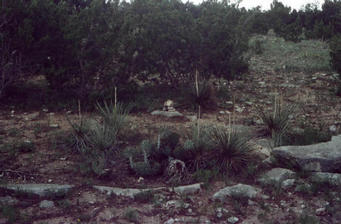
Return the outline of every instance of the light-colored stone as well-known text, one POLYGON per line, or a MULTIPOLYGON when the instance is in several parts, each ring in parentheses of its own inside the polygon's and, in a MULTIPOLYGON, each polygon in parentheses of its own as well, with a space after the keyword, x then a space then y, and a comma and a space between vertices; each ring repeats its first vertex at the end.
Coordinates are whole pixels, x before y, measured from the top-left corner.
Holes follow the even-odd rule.
POLYGON ((257 181, 263 185, 275 185, 277 186, 287 179, 291 179, 295 177, 295 172, 292 171, 287 169, 281 168, 274 168, 272 169, 261 176, 257 181))
POLYGON ((237 185, 226 187, 220 190, 213 195, 213 200, 218 200, 224 202, 228 197, 241 198, 251 198, 249 199, 255 198, 260 194, 261 190, 255 187, 249 185, 241 184, 237 184, 237 185))
POLYGON ((181 113, 177 111, 163 111, 157 110, 152 112, 151 111, 151 115, 157 116, 161 116, 169 118, 184 118, 184 115, 181 113))
POLYGON ((239 220, 239 218, 235 217, 229 217, 227 221, 230 223, 234 224, 238 222, 239 220))
POLYGON ((175 223, 175 219, 171 218, 169 219, 165 222, 163 223, 166 224, 174 224, 175 223))
POLYGON ((331 137, 333 138, 328 142, 304 146, 284 146, 275 148, 272 152, 272 156, 274 156, 281 165, 291 168, 293 165, 301 169, 306 171, 325 172, 332 172, 336 171, 341 170, 341 135, 331 137))
POLYGON ((288 180, 284 180, 281 185, 282 189, 286 190, 294 186, 296 181, 295 179, 286 179, 288 180))
POLYGON ((59 196, 64 195, 70 191, 73 187, 73 185, 68 185, 48 184, 8 184, 4 185, 0 185, 0 189, 1 188, 12 190, 19 192, 29 193, 34 194, 41 196, 55 196, 53 195, 59 196))
POLYGON ((190 185, 183 186, 179 186, 174 188, 174 191, 178 194, 185 195, 189 194, 193 194, 198 193, 201 189, 201 187, 202 183, 199 183, 190 185))
POLYGON ((327 214, 327 212, 325 208, 319 208, 315 210, 315 214, 318 216, 323 216, 327 214))
POLYGON ((319 172, 315 172, 317 173, 312 173, 312 175, 310 177, 310 181, 314 183, 321 183, 328 184, 332 186, 340 186, 341 188, 341 174, 335 173, 319 172))
POLYGON ((40 202, 39 207, 42 208, 51 208, 55 206, 54 202, 52 201, 46 200, 44 200, 40 202))
POLYGON ((135 195, 144 192, 158 192, 166 189, 165 187, 153 188, 144 189, 126 188, 109 187, 105 186, 94 186, 92 187, 103 193, 106 193, 107 195, 111 195, 113 194, 117 196, 121 196, 133 198, 134 200, 135 195))

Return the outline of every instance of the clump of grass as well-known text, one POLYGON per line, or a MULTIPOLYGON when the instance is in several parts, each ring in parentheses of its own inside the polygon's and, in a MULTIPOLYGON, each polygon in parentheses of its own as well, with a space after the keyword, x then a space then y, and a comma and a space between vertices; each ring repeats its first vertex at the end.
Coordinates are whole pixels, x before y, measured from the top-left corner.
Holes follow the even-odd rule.
POLYGON ((124 213, 124 218, 131 222, 137 223, 139 219, 139 215, 137 210, 132 208, 128 208, 124 213))
POLYGON ((288 132, 289 126, 290 117, 294 112, 296 108, 294 105, 284 105, 282 101, 282 99, 278 99, 276 96, 274 102, 273 110, 270 114, 265 112, 260 108, 257 109, 260 115, 260 117, 265 124, 266 126, 266 130, 267 134, 271 135, 272 138, 274 143, 274 147, 281 146, 282 144, 284 135, 288 132))
POLYGON ((252 153, 253 149, 248 142, 250 138, 247 134, 243 133, 239 133, 234 130, 231 130, 231 128, 221 127, 211 127, 210 133, 214 146, 213 158, 219 171, 223 174, 230 173, 234 174, 246 171, 247 166, 253 159, 252 153))

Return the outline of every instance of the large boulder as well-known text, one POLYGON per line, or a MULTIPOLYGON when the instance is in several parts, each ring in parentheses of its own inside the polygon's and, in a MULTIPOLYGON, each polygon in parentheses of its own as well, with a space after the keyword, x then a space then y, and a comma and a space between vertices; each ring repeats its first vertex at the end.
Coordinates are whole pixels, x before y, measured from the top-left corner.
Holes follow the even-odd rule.
POLYGON ((308 171, 325 172, 341 172, 341 135, 332 137, 331 141, 327 142, 304 146, 285 146, 274 148, 272 152, 272 156, 277 160, 279 165, 289 168, 298 168, 302 170, 308 171))
POLYGON ((255 198, 259 196, 261 192, 261 190, 252 186, 243 184, 237 184, 237 185, 226 187, 220 190, 213 195, 213 200, 222 202, 226 201, 228 197, 237 198, 246 198, 251 199, 255 198))

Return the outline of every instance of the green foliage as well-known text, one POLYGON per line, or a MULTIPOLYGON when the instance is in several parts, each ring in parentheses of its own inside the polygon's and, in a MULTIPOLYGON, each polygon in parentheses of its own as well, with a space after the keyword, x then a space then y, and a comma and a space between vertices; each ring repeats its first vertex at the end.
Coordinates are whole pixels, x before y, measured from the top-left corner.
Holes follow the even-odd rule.
POLYGON ((331 63, 333 67, 340 76, 341 74, 341 35, 337 35, 333 37, 330 42, 330 49, 331 63))
POLYGON ((167 129, 163 129, 159 134, 156 143, 153 143, 148 140, 141 141, 139 148, 132 148, 130 147, 126 148, 124 153, 125 157, 129 159, 131 169, 140 176, 154 176, 160 174, 163 168, 164 164, 166 164, 171 156, 173 156, 173 150, 178 146, 180 135, 167 129))
MULTIPOLYGON (((327 43, 320 40, 304 40, 298 43, 295 43, 290 41, 286 41, 282 38, 278 37, 266 36, 255 36, 250 39, 251 43, 258 39, 262 39, 263 43, 262 45, 264 50, 263 54, 256 56, 264 60, 273 63, 275 71, 296 72, 307 72, 311 73, 320 72, 327 72, 331 71, 329 47, 327 43)), ((258 71, 264 71, 262 65, 257 61, 251 61, 250 66, 254 69, 258 71)))
POLYGON ((300 216, 296 218, 296 222, 294 223, 303 224, 318 224, 320 223, 318 218, 314 215, 308 213, 312 213, 314 212, 310 212, 304 211, 306 212, 303 212, 300 216))
POLYGON ((248 165, 254 158, 251 154, 253 150, 249 144, 249 137, 243 133, 239 133, 234 130, 230 130, 225 127, 214 127, 210 129, 210 133, 214 146, 214 150, 212 151, 212 155, 218 169, 223 175, 227 174, 232 174, 241 173, 245 172, 248 165))
POLYGON ((131 222, 137 223, 139 219, 139 215, 137 210, 132 208, 129 208, 125 210, 123 215, 125 219, 126 219, 131 222))
POLYGON ((22 221, 22 216, 21 218, 20 211, 18 209, 8 205, 0 205, 0 217, 3 217, 7 219, 7 223, 12 224, 17 223, 22 221))
POLYGON ((27 141, 17 141, 19 142, 14 141, 16 142, 11 142, 0 145, 0 152, 2 152, 9 153, 10 157, 14 157, 18 155, 20 153, 26 153, 31 152, 35 150, 35 145, 33 142, 27 141))
POLYGON ((197 182, 203 182, 205 187, 209 187, 208 186, 212 181, 213 180, 218 176, 218 172, 217 170, 209 169, 197 169, 193 174, 193 179, 197 182))
POLYGON ((250 39, 249 43, 249 47, 252 51, 254 53, 258 55, 262 54, 264 52, 263 41, 259 39, 253 38, 254 39, 250 39))
POLYGON ((180 138, 180 135, 175 132, 172 131, 167 128, 163 128, 158 135, 156 144, 154 144, 154 147, 152 147, 150 154, 151 159, 161 162, 164 160, 169 159, 167 158, 173 155, 173 153, 174 149, 178 146, 180 138))
POLYGON ((273 107, 273 111, 269 113, 263 112, 265 111, 259 108, 258 107, 258 111, 260 115, 260 117, 265 124, 267 129, 266 128, 267 133, 271 135, 272 138, 274 143, 274 147, 281 146, 283 143, 283 138, 284 136, 287 132, 289 128, 290 115, 291 117, 296 109, 294 105, 283 105, 282 101, 277 99, 275 96, 275 99, 273 107))
POLYGON ((191 84, 190 92, 189 93, 188 98, 188 102, 193 105, 197 107, 197 106, 201 106, 201 108, 210 109, 215 109, 217 105, 217 101, 215 93, 212 84, 205 80, 205 81, 198 82, 198 92, 196 87, 196 83, 191 84))
POLYGON ((210 150, 212 145, 210 137, 208 131, 206 127, 200 127, 198 130, 198 126, 192 126, 192 133, 188 137, 188 138, 184 143, 182 147, 177 147, 174 151, 174 157, 186 163, 186 167, 191 171, 196 171, 200 169, 205 169, 210 165, 209 162, 210 150))
POLYGON ((72 122, 68 119, 69 123, 72 128, 72 132, 73 148, 81 154, 82 160, 79 167, 83 174, 87 174, 92 172, 98 176, 106 174, 105 168, 111 163, 118 157, 118 149, 117 145, 120 132, 126 124, 127 111, 124 110, 122 105, 118 104, 115 106, 111 104, 109 106, 105 101, 103 106, 97 105, 98 112, 102 118, 102 122, 92 119, 81 118, 79 123, 72 122))
POLYGON ((315 144, 317 143, 330 141, 331 137, 331 134, 323 130, 314 128, 315 127, 304 127, 303 132, 301 131, 289 131, 283 136, 283 140, 282 144, 285 145, 308 145, 315 144))

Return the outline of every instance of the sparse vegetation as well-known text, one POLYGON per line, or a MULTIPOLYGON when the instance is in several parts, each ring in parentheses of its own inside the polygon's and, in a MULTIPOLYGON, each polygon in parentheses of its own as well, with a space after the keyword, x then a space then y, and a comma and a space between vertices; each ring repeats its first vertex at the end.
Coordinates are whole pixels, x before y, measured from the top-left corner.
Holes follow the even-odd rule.
POLYGON ((275 0, 269 10, 240 8, 239 1, 204 1, 199 4, 174 0, 161 1, 155 0, 112 1, 104 0, 33 0, 2 0, 0 6, 0 223, 105 222, 161 223, 184 222, 240 222, 252 220, 264 223, 331 223, 340 217, 340 194, 338 174, 319 179, 300 167, 324 170, 325 164, 312 161, 307 164, 276 154, 279 150, 293 147, 283 147, 271 152, 272 147, 288 145, 305 145, 329 141, 333 135, 339 135, 341 130, 340 98, 333 93, 341 94, 340 70, 340 23, 341 3, 336 0, 326 0, 321 9, 310 3, 301 10, 294 10, 275 0), (46 186, 69 184, 75 186, 69 193, 46 190, 46 196, 38 196, 19 189, 4 189, 15 183, 42 183, 46 186), (263 186, 258 179, 258 173, 282 166, 296 172, 295 179, 285 182, 274 181, 263 186), (261 189, 254 198, 245 196, 237 191, 223 199, 213 202, 211 191, 221 190, 217 195, 238 184, 245 184, 261 189), (164 101, 172 100, 179 116, 174 118, 171 111, 163 111, 166 117, 149 112, 163 109, 164 101), (42 200, 50 200, 45 206, 42 200))

